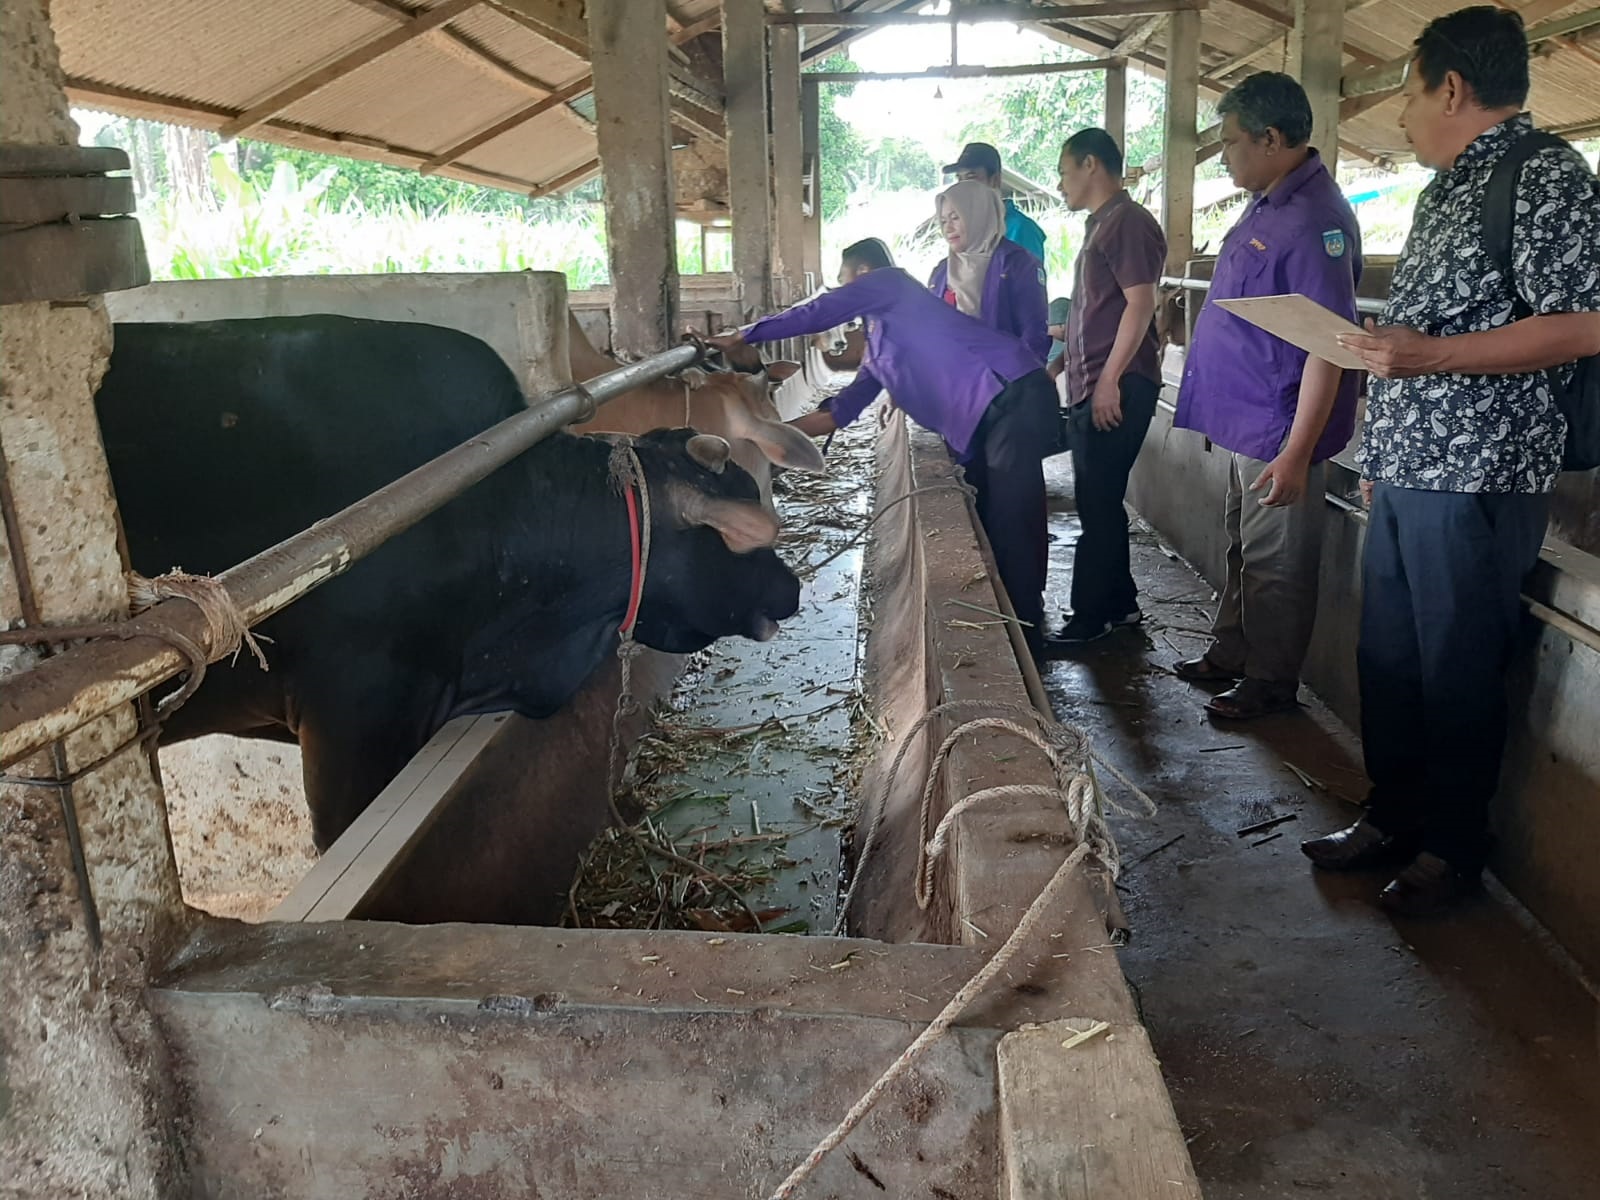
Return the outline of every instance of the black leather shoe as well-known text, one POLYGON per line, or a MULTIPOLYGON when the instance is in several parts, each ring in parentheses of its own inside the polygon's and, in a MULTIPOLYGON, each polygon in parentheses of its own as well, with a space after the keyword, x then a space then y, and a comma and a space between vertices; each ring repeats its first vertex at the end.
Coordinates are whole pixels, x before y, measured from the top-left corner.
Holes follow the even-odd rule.
POLYGON ((1405 862, 1416 854, 1419 840, 1416 835, 1389 835, 1363 819, 1350 827, 1301 843, 1302 852, 1319 868, 1338 871, 1355 871, 1405 862))
POLYGON ((1380 893, 1379 902, 1384 909, 1395 915, 1406 917, 1426 917, 1439 915, 1456 907, 1467 896, 1476 892, 1480 885, 1480 877, 1475 873, 1459 871, 1444 859, 1423 851, 1380 893))

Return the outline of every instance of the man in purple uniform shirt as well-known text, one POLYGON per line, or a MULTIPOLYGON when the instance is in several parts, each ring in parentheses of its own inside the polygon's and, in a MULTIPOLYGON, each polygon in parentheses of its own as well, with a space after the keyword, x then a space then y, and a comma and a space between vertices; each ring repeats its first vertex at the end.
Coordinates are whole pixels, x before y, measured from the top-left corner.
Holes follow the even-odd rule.
POLYGON ((1222 244, 1206 304, 1197 319, 1178 401, 1176 425, 1200 431, 1230 456, 1224 514, 1229 541, 1227 578, 1212 630, 1214 642, 1202 656, 1176 664, 1175 673, 1188 681, 1232 684, 1205 706, 1215 715, 1242 720, 1296 707, 1299 676, 1315 618, 1324 516, 1325 461, 1344 447, 1353 434, 1359 376, 1309 355, 1216 305, 1215 300, 1301 293, 1353 322, 1361 264, 1359 230, 1353 211, 1315 149, 1308 145, 1313 116, 1303 87, 1285 73, 1259 72, 1237 85, 1220 100, 1222 156, 1233 182, 1255 196, 1222 244))
POLYGON ((1075 282, 1061 366, 1067 377, 1067 435, 1072 454, 1075 495, 1082 530, 1075 551, 1071 592, 1072 612, 1054 646, 1068 647, 1094 640, 1141 620, 1131 569, 1125 496, 1128 478, 1153 416, 1160 385, 1158 342, 1154 322, 1156 291, 1167 251, 1158 221, 1123 188, 1123 152, 1105 130, 1086 128, 1065 141, 1059 160, 1060 192, 1072 211, 1089 211, 1084 241, 1075 261, 1075 282))
POLYGON ((891 262, 881 241, 869 238, 844 250, 837 289, 710 342, 722 348, 812 334, 860 317, 866 326, 866 349, 855 379, 823 408, 790 422, 810 436, 823 436, 854 421, 885 388, 909 417, 944 437, 977 491, 977 510, 991 544, 999 574, 1036 656, 1042 652, 1043 592, 1047 565, 1046 504, 1042 459, 1054 449, 1057 420, 1055 391, 1038 357, 1012 335, 994 330, 945 303, 891 262))

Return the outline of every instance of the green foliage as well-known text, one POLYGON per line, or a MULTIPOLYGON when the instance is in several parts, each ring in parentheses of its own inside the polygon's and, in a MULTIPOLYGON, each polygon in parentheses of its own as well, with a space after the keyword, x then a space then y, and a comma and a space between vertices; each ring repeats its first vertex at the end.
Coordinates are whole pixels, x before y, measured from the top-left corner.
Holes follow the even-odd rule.
MULTIPOLYGON (((835 220, 842 214, 864 173, 863 166, 866 159, 866 145, 853 127, 836 113, 835 100, 852 95, 855 84, 820 84, 819 89, 818 139, 822 164, 819 182, 822 214, 825 221, 835 220)), ((821 62, 818 69, 825 72, 850 71, 859 69, 846 53, 836 53, 821 62)))

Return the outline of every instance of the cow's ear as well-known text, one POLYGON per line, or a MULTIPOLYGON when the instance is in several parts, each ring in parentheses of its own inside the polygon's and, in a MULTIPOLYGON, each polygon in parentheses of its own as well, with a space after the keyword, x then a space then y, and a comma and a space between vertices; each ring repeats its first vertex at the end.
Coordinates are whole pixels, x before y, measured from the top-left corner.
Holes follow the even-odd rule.
POLYGON ((792 426, 781 421, 753 420, 744 424, 739 431, 740 435, 755 443, 772 464, 811 474, 826 474, 826 464, 820 451, 811 439, 792 426))
POLYGON ((706 526, 718 531, 730 551, 736 554, 745 554, 774 544, 780 530, 776 518, 755 502, 733 500, 710 496, 690 486, 674 483, 671 489, 673 505, 682 521, 689 526, 706 526))

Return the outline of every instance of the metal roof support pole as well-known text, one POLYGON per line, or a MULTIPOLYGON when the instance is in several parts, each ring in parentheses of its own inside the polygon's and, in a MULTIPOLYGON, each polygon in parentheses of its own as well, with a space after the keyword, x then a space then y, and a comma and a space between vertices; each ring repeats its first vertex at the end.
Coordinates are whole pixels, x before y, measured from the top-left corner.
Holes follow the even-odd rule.
POLYGON ((722 21, 729 188, 732 216, 733 271, 739 304, 746 317, 771 310, 771 169, 768 140, 766 27, 762 0, 722 0, 722 21))
POLYGON ((673 166, 665 0, 588 0, 587 15, 596 104, 598 152, 603 167, 608 256, 613 294, 611 313, 613 351, 628 357, 644 356, 672 344, 677 323, 679 284, 676 244, 676 199, 673 166))
POLYGON ((791 298, 801 293, 803 280, 802 143, 800 91, 799 30, 792 26, 774 26, 769 31, 771 68, 773 200, 777 255, 775 271, 786 280, 791 298))
POLYGON ((1200 13, 1194 9, 1171 14, 1167 40, 1165 86, 1166 90, 1161 221, 1168 245, 1167 268, 1170 274, 1182 275, 1193 248, 1194 180, 1198 138, 1197 126, 1200 35, 1200 13))
MULTIPOLYGON (((391 484, 217 576, 248 626, 253 626, 330 579, 564 426, 591 418, 596 403, 695 363, 700 355, 696 346, 682 345, 531 402, 529 407, 417 468, 391 484)), ((189 664, 170 642, 174 633, 219 656, 200 610, 185 599, 165 600, 124 623, 125 637, 79 644, 9 679, 0 695, 0 769, 31 754, 181 673, 189 664)))
POLYGON ((1294 0, 1293 13, 1295 23, 1291 33, 1288 73, 1300 81, 1308 96, 1313 114, 1312 145, 1318 148, 1329 171, 1336 171, 1339 151, 1338 133, 1343 69, 1343 31, 1345 0, 1294 0))
POLYGON ((1104 73, 1105 94, 1104 109, 1104 127, 1126 157, 1126 134, 1127 66, 1123 65, 1107 67, 1104 73))

